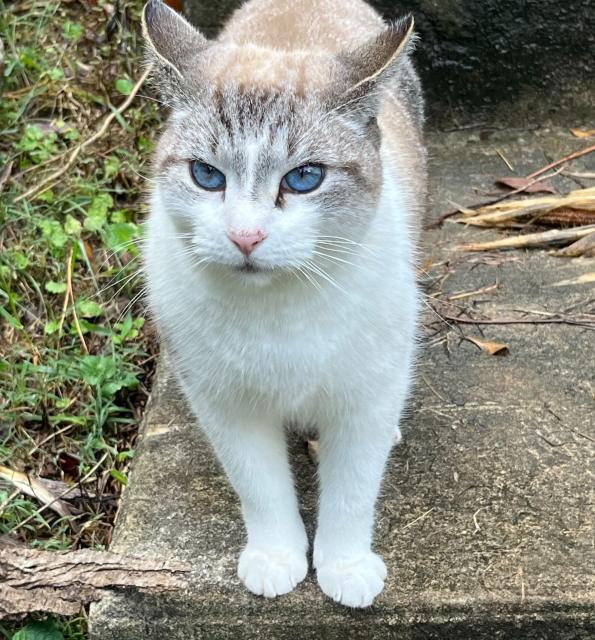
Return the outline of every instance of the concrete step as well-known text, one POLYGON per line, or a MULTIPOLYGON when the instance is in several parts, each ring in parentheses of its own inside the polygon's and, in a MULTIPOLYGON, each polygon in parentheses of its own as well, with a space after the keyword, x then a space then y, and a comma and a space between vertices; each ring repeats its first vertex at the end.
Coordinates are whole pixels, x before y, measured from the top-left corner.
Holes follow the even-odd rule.
MULTIPOLYGON (((181 559, 193 566, 189 589, 175 595, 157 596, 131 592, 113 594, 91 609, 91 640, 284 639, 398 638, 403 639, 585 639, 595 637, 595 563, 593 458, 595 451, 595 331, 568 325, 446 325, 428 312, 425 322, 427 335, 402 443, 394 449, 378 511, 377 550, 386 558, 389 574, 385 590, 370 610, 350 611, 328 600, 317 587, 313 573, 292 593, 275 600, 254 597, 241 586, 234 572, 244 536, 237 499, 178 392, 166 361, 162 360, 112 546, 113 551, 181 559), (504 342, 510 351, 505 356, 489 356, 462 337, 467 335, 504 342)), ((452 248, 464 240, 496 237, 495 231, 464 229, 461 225, 449 224, 430 233, 426 253, 434 293, 472 292, 498 282, 497 288, 457 300, 457 304, 494 317, 510 317, 513 309, 554 312, 572 309, 593 312, 593 284, 552 286, 595 269, 594 260, 552 258, 545 252, 493 254, 460 254, 452 248)), ((449 200, 464 204, 479 198, 472 190, 490 188, 494 176, 511 175, 497 151, 512 163, 520 176, 581 145, 562 131, 492 133, 486 140, 469 131, 430 137, 435 210, 449 208, 449 200)), ((316 501, 315 467, 300 440, 293 439, 292 452, 304 516, 312 534, 316 501)), ((595 170, 593 158, 586 158, 576 169, 595 170)), ((563 187, 577 187, 562 177, 563 187)))

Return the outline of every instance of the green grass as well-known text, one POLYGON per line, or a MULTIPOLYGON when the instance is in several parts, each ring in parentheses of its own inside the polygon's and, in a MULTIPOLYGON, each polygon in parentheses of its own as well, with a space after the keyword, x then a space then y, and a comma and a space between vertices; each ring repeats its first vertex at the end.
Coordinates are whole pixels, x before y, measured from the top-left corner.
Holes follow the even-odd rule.
MULTIPOLYGON (((104 118, 121 104, 140 74, 138 29, 141 1, 84 3, 27 0, 7 3, 0 0, 0 36, 4 45, 4 67, 0 82, 0 181, 2 185, 0 208, 0 465, 38 479, 60 481, 59 488, 81 483, 81 496, 70 500, 73 515, 61 516, 36 499, 17 492, 9 482, 0 480, 0 532, 28 545, 46 549, 105 548, 109 543, 121 489, 125 482, 154 360, 154 339, 144 315, 138 270, 140 263, 138 244, 144 212, 143 180, 159 121, 155 102, 138 95, 128 110, 115 118, 105 135, 81 153, 64 175, 35 197, 15 200, 65 163, 69 151, 96 132, 104 118)), ((84 638, 85 616, 73 621, 55 621, 55 632, 66 639, 84 638)), ((0 637, 28 640, 25 623, 14 627, 0 626, 0 637)))

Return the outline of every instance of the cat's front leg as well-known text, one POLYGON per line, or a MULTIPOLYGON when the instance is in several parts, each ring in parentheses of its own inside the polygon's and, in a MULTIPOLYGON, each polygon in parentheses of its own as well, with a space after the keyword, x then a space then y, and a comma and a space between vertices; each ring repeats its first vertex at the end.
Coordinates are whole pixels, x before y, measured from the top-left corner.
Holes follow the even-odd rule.
POLYGON ((307 557, 308 539, 299 513, 292 475, 287 457, 285 432, 280 421, 272 420, 269 416, 249 417, 237 415, 231 417, 227 414, 210 420, 206 433, 233 486, 240 498, 244 520, 247 531, 247 544, 241 553, 238 565, 238 575, 246 587, 253 593, 271 598, 291 591, 306 577, 308 566, 307 557))
POLYGON ((371 548, 374 524, 375 503, 379 492, 383 473, 395 436, 395 425, 376 415, 363 415, 358 417, 345 417, 341 423, 320 430, 319 453, 319 475, 321 488, 318 525, 314 546, 314 565, 317 571, 318 582, 323 592, 336 601, 350 607, 365 607, 371 605, 374 599, 383 589, 386 572, 384 562, 371 548))

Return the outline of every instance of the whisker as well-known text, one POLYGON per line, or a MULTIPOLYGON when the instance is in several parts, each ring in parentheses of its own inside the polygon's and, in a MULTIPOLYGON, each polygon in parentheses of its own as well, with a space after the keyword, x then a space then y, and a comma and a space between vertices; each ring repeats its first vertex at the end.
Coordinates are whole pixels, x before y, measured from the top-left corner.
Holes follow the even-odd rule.
POLYGON ((314 250, 312 253, 322 258, 330 261, 337 264, 344 264, 349 265, 355 267, 362 267, 365 265, 358 265, 354 262, 343 259, 337 256, 331 256, 323 252, 317 251, 314 250))
POLYGON ((306 268, 302 267, 298 267, 298 269, 306 278, 314 287, 317 291, 322 291, 322 288, 320 284, 316 279, 307 272, 306 268))
POLYGON ((307 261, 306 264, 309 269, 315 273, 319 275, 333 286, 347 295, 349 295, 347 291, 341 287, 338 283, 321 268, 315 264, 311 261, 307 261))

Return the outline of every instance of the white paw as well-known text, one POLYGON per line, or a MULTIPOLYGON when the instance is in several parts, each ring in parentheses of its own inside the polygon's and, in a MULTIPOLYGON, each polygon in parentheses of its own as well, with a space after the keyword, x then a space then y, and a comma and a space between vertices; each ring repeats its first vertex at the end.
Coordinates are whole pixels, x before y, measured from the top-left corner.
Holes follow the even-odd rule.
POLYGON ((373 602, 375 597, 382 591, 387 573, 383 560, 376 554, 371 552, 351 559, 323 562, 317 566, 317 577, 319 585, 323 592, 334 600, 346 606, 353 607, 369 607, 373 602))
POLYGON ((262 595, 266 597, 274 597, 290 592, 305 578, 308 568, 308 563, 305 554, 288 549, 264 550, 248 546, 241 553, 238 566, 238 575, 248 590, 257 595, 262 595))

